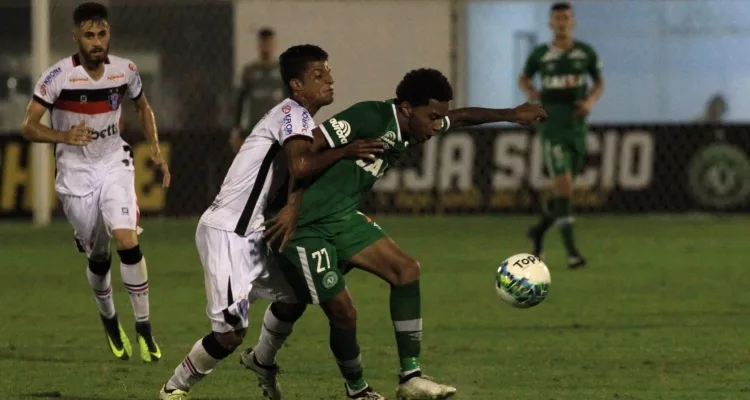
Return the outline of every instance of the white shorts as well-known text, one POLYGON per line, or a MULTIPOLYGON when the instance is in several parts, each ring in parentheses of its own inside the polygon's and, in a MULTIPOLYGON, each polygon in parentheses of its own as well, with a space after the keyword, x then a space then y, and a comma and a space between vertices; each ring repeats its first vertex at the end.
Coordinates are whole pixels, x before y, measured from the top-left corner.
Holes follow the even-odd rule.
POLYGON ((86 196, 75 196, 58 194, 65 214, 69 222, 74 227, 74 236, 79 250, 86 253, 89 258, 96 259, 108 256, 111 231, 117 229, 137 230, 138 210, 134 185, 134 171, 118 170, 107 175, 101 186, 86 196))
POLYGON ((296 302, 296 298, 283 276, 277 269, 260 231, 252 233, 245 238, 233 232, 215 228, 199 223, 196 232, 196 245, 204 271, 204 282, 207 298, 206 312, 211 322, 213 331, 223 333, 248 327, 248 312, 251 303, 259 299, 284 302, 296 302))

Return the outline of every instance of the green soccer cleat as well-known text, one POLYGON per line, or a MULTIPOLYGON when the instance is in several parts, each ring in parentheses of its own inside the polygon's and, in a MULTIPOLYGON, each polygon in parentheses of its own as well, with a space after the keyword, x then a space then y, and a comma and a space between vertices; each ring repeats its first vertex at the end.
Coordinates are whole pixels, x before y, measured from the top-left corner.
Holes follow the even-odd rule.
POLYGON ((403 381, 399 384, 396 393, 397 400, 430 400, 445 399, 453 396, 456 392, 456 388, 449 386, 437 383, 430 377, 420 374, 412 377, 405 381, 403 381))
POLYGON ((167 391, 165 384, 161 390, 159 394, 159 400, 188 400, 188 392, 177 389, 167 391))
POLYGON ((159 347, 156 343, 151 332, 150 322, 146 321, 144 322, 136 322, 137 341, 139 345, 141 358, 144 362, 148 363, 157 362, 161 359, 162 355, 159 347))
POLYGON ((280 371, 277 365, 269 367, 263 366, 257 363, 252 349, 247 349, 240 354, 240 363, 247 369, 253 372, 256 376, 258 381, 258 386, 263 390, 263 397, 272 400, 281 400, 282 396, 280 386, 277 377, 280 371))
POLYGON ((116 313, 112 318, 108 319, 100 314, 101 320, 105 328, 105 332, 110 349, 114 356, 119 359, 124 361, 129 360, 132 354, 132 349, 131 344, 125 332, 119 323, 116 313))

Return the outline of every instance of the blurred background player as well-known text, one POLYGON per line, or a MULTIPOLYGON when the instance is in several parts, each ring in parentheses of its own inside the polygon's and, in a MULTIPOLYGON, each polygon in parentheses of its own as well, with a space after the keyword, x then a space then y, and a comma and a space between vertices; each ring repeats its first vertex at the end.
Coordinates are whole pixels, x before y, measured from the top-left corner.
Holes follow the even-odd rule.
POLYGON ((574 179, 583 169, 587 152, 586 143, 588 131, 587 117, 603 92, 603 79, 600 60, 592 46, 573 38, 575 22, 572 6, 567 3, 556 3, 551 6, 549 25, 554 35, 553 42, 536 47, 528 57, 522 74, 519 79, 519 86, 531 101, 541 101, 549 117, 539 127, 546 167, 554 181, 551 195, 544 206, 541 220, 527 232, 533 243, 533 254, 541 257, 543 249, 543 239, 547 230, 554 224, 559 225, 568 258, 568 267, 573 268, 582 267, 587 262, 575 245, 573 230, 572 199, 574 179), (541 90, 537 91, 532 82, 537 72, 541 77, 541 90), (593 86, 588 91, 587 74, 593 81, 593 86))
POLYGON ((275 32, 269 28, 262 28, 257 34, 258 59, 244 67, 241 77, 241 82, 235 108, 234 121, 234 127, 230 134, 230 146, 235 154, 239 151, 245 136, 244 131, 249 132, 271 108, 277 105, 285 96, 285 87, 280 74, 279 65, 275 57, 275 32), (250 128, 246 130, 242 129, 243 119, 248 114, 250 128))
POLYGON ((56 167, 55 189, 61 201, 65 215, 72 226, 79 251, 86 253, 88 260, 87 277, 93 289, 111 351, 118 359, 129 360, 132 352, 130 341, 119 323, 113 300, 110 267, 111 263, 110 240, 114 238, 120 261, 120 271, 135 314, 135 327, 142 361, 155 362, 161 358, 161 351, 154 340, 149 319, 149 289, 146 263, 139 246, 137 232, 138 214, 134 184, 134 168, 131 148, 120 136, 121 102, 126 95, 133 101, 151 150, 152 159, 164 172, 163 186, 169 186, 169 171, 160 150, 154 114, 142 90, 142 82, 133 61, 109 54, 110 28, 107 8, 97 3, 83 3, 75 9, 73 15, 73 36, 79 48, 77 53, 61 60, 45 71, 36 85, 23 122, 23 136, 32 142, 55 143, 56 167), (39 122, 48 109, 51 114, 51 130, 39 122))

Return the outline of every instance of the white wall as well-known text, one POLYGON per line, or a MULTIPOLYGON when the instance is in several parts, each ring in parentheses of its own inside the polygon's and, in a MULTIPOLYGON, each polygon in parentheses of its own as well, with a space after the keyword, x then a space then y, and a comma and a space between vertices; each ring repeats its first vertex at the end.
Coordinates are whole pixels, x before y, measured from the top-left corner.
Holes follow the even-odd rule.
POLYGON ((235 4, 235 70, 256 57, 255 33, 260 27, 269 26, 277 30, 279 52, 292 45, 306 43, 318 44, 328 52, 335 81, 336 96, 334 104, 322 110, 315 118, 320 121, 358 101, 392 98, 395 94, 395 87, 405 73, 414 68, 427 67, 439 69, 447 76, 451 76, 450 47, 450 0, 383 0, 375 1, 353 0, 340 1, 334 0, 237 0, 235 4))

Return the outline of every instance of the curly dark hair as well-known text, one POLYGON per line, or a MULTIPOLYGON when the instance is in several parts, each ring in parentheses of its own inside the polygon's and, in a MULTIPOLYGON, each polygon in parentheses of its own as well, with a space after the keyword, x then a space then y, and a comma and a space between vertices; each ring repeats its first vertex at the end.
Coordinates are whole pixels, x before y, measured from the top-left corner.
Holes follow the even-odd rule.
POLYGON ((566 2, 557 2, 553 4, 552 4, 550 8, 550 12, 559 11, 572 10, 572 6, 570 3, 566 2))
POLYGON ((318 61, 328 61, 328 55, 323 49, 318 46, 310 44, 291 46, 279 56, 280 70, 281 77, 290 94, 291 92, 290 82, 294 79, 302 79, 304 73, 308 66, 308 63, 318 61))
POLYGON ((438 101, 445 102, 453 100, 453 90, 447 78, 438 70, 426 68, 422 68, 408 72, 397 86, 396 93, 396 103, 399 104, 406 102, 415 107, 424 106, 428 104, 431 98, 438 101))
POLYGON ((88 2, 81 4, 74 9, 73 16, 73 21, 76 26, 80 26, 83 22, 90 21, 108 21, 108 11, 107 7, 99 3, 93 2, 88 2))

